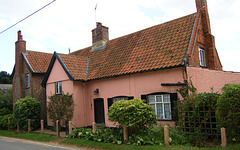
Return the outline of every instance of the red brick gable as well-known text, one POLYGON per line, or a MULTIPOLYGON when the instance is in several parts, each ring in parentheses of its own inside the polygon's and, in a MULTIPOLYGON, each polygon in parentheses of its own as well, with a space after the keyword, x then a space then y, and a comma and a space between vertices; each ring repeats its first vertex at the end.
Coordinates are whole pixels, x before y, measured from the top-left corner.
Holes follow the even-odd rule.
POLYGON ((26 52, 28 53, 23 53, 24 58, 25 56, 25 61, 30 69, 32 69, 31 71, 35 73, 46 73, 52 57, 54 55, 52 54, 40 52, 32 51, 27 50, 26 52))
POLYGON ((182 66, 187 53, 195 20, 196 18, 196 13, 183 17, 158 25, 121 37, 114 39, 109 41, 104 49, 98 50, 91 52, 91 47, 90 47, 71 53, 71 55, 84 56, 89 58, 89 74, 87 80, 116 76, 141 72, 161 69, 182 66))

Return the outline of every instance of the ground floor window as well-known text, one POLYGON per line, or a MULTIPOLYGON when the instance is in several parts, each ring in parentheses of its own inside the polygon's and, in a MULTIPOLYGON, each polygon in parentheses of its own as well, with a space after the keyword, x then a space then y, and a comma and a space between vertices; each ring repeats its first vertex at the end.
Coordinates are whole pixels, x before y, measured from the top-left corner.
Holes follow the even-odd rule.
POLYGON ((170 94, 162 94, 160 95, 148 95, 148 104, 154 109, 156 116, 157 114, 157 119, 164 120, 171 120, 172 118, 171 111, 171 107, 170 94))
POLYGON ((134 98, 133 96, 115 96, 117 97, 108 98, 108 108, 114 103, 121 100, 130 100, 134 98))

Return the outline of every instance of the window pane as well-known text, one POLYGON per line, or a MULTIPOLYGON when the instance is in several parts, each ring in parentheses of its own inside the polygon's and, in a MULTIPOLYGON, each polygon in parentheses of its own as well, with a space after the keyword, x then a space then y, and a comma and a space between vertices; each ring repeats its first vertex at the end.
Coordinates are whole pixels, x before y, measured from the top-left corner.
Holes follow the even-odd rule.
POLYGON ((148 97, 149 103, 155 103, 155 96, 153 95, 149 95, 148 97))
POLYGON ((164 109, 165 119, 171 119, 171 108, 170 104, 164 104, 164 109))
POLYGON ((164 96, 163 94, 163 102, 170 102, 170 95, 169 94, 165 94, 164 96))
POLYGON ((150 104, 150 105, 154 110, 155 113, 155 104, 150 104))
POLYGON ((157 103, 158 102, 162 102, 162 95, 157 95, 156 98, 157 103))
POLYGON ((163 119, 163 107, 161 103, 159 104, 160 103, 155 104, 157 105, 157 113, 158 119, 163 119))

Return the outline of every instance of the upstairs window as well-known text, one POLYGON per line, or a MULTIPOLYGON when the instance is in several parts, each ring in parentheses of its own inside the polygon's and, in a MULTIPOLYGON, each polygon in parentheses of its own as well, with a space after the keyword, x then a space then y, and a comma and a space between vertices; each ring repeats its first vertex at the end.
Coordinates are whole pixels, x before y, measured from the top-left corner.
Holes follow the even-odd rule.
POLYGON ((205 67, 206 67, 206 63, 205 50, 203 48, 199 47, 199 56, 200 62, 200 66, 205 67))
POLYGON ((26 88, 30 88, 30 79, 29 74, 26 74, 26 88))
POLYGON ((149 103, 148 104, 153 108, 156 115, 157 115, 157 119, 162 120, 171 120, 172 118, 171 111, 171 107, 170 94, 164 94, 160 95, 149 95, 148 97, 148 101, 149 103))
POLYGON ((55 82, 55 94, 62 94, 62 82, 61 81, 59 82, 55 82))

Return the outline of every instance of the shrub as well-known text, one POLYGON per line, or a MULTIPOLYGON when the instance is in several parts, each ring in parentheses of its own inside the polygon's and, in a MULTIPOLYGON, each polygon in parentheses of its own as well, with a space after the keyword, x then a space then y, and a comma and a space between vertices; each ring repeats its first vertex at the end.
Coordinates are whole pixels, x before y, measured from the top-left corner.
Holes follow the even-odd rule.
POLYGON ((0 117, 0 128, 3 129, 7 129, 8 127, 12 129, 16 128, 16 120, 14 114, 9 114, 1 116, 0 117), (10 125, 8 122, 8 118, 10 118, 10 125))
POLYGON ((217 108, 216 112, 217 114, 217 118, 219 121, 221 127, 225 127, 227 130, 227 135, 229 135, 231 139, 227 141, 240 142, 240 84, 233 84, 231 85, 226 85, 222 90, 224 91, 222 95, 219 98, 217 102, 217 108))
MULTIPOLYGON (((94 133, 93 133, 91 128, 80 128, 78 129, 74 129, 72 133, 67 137, 72 138, 78 138, 95 141, 109 143, 122 144, 123 142, 123 129, 121 128, 111 128, 99 129, 94 133)), ((139 132, 129 136, 129 140, 125 142, 125 144, 134 145, 163 145, 164 143, 164 131, 163 127, 158 126, 160 127, 150 128, 149 128, 145 130, 140 130, 139 132)), ((187 140, 179 130, 175 128, 170 128, 170 144, 175 145, 182 144, 186 145, 188 144, 187 140)))
POLYGON ((49 118, 53 120, 52 121, 54 124, 55 125, 57 120, 59 120, 60 124, 61 122, 64 123, 66 121, 70 120, 72 117, 73 116, 74 104, 71 94, 70 96, 68 92, 67 94, 55 95, 49 97, 50 101, 48 103, 48 107, 47 107, 49 115, 49 118))
POLYGON ((0 93, 0 102, 1 106, 0 104, 0 109, 5 108, 9 109, 11 112, 13 108, 13 102, 12 93, 12 89, 8 89, 4 95, 1 90, 0 93))
POLYGON ((153 125, 155 125, 157 121, 156 116, 154 112, 152 107, 144 103, 142 100, 138 99, 135 99, 131 100, 127 100, 129 101, 123 100, 121 100, 114 103, 109 109, 108 116, 109 116, 109 120, 112 121, 118 122, 120 125, 132 128, 136 130, 143 128, 150 127, 153 125))
POLYGON ((33 98, 29 97, 25 97, 17 101, 14 106, 14 113, 16 120, 19 124, 20 128, 25 129, 27 129, 28 125, 28 119, 31 119, 31 125, 32 129, 35 129, 39 127, 40 117, 40 102, 37 101, 33 98))
POLYGON ((0 116, 7 115, 7 114, 11 114, 12 113, 9 109, 5 108, 1 108, 3 109, 0 109, 0 116))

